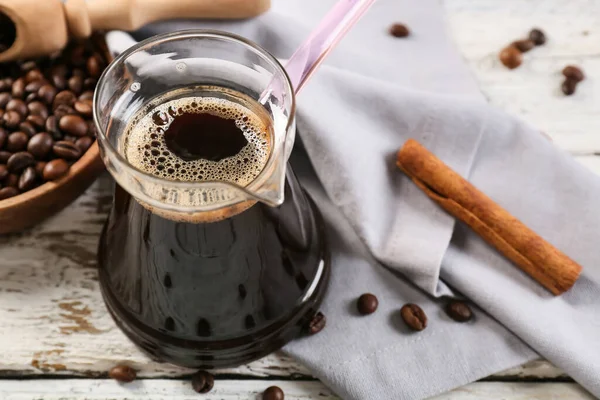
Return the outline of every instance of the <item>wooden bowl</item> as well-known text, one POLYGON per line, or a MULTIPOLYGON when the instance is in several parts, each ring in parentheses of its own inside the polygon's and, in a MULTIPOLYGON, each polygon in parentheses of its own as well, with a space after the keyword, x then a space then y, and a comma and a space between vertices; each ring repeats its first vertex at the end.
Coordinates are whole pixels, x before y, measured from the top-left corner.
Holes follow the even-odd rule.
POLYGON ((0 201, 0 234, 16 232, 32 226, 38 223, 66 207, 90 186, 105 168, 100 156, 97 142, 95 142, 80 159, 73 164, 66 175, 58 180, 45 183, 36 188, 13 197, 0 201))

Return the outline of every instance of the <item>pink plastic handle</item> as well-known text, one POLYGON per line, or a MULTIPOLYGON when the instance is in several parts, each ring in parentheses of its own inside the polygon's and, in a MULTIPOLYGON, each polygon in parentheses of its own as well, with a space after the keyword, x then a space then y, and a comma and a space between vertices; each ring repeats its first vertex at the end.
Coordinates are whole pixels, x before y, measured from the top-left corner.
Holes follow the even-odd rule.
MULTIPOLYGON (((339 0, 310 35, 294 53, 288 61, 285 68, 289 76, 295 93, 297 94, 313 73, 329 53, 371 6, 377 0, 339 0)), ((265 100, 273 91, 271 87, 263 93, 262 99, 265 100)))

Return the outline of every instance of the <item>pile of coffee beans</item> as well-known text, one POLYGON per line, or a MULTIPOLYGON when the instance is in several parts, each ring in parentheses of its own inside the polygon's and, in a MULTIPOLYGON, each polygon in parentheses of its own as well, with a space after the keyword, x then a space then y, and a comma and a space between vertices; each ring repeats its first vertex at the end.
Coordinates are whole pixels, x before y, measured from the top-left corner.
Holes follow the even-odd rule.
POLYGON ((584 80, 585 76, 583 72, 578 66, 568 65, 562 70, 562 74, 566 77, 561 87, 563 93, 568 96, 574 94, 578 83, 584 80))
POLYGON ((45 182, 59 179, 67 173, 71 165, 86 152, 95 140, 95 127, 92 121, 92 100, 97 81, 107 63, 103 55, 99 36, 88 41, 72 43, 61 53, 47 58, 31 61, 0 64, 0 201, 32 189, 45 182))
POLYGON ((535 47, 545 44, 546 40, 546 37, 543 31, 537 28, 533 28, 529 33, 527 38, 514 41, 508 46, 501 50, 499 54, 499 58, 503 65, 510 69, 514 69, 520 66, 523 60, 522 53, 528 52, 535 47))

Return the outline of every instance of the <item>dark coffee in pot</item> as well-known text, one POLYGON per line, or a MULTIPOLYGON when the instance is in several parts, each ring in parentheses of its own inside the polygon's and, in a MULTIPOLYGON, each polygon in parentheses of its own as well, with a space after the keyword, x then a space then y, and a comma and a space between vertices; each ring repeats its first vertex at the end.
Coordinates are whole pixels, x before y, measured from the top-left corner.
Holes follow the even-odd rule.
MULTIPOLYGON (((287 169, 284 204, 275 208, 250 200, 209 211, 189 214, 156 208, 139 202, 117 185, 114 206, 102 236, 99 252, 101 286, 109 309, 124 332, 138 345, 156 359, 190 367, 219 367, 235 365, 255 359, 277 349, 300 333, 317 309, 324 292, 329 272, 329 263, 320 217, 288 165, 287 169)), ((273 122, 258 103, 240 93, 206 86, 182 95, 175 91, 156 99, 132 118, 124 135, 123 154, 130 165, 157 178, 185 182, 229 182, 244 187, 265 173, 273 145, 273 122)), ((189 205, 198 199, 182 197, 178 200, 189 205)))

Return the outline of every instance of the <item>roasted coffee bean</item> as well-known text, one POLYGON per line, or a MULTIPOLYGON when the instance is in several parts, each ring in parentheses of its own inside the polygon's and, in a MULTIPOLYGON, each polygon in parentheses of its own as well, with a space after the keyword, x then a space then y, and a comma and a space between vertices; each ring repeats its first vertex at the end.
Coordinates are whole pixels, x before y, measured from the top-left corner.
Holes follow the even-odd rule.
POLYGON ((66 89, 67 84, 66 82, 66 78, 62 76, 56 75, 52 75, 51 77, 51 81, 54 86, 57 90, 62 90, 66 89))
POLYGON ((137 375, 136 371, 132 367, 125 365, 118 365, 114 367, 109 371, 109 377, 120 382, 128 383, 133 381, 136 379, 137 375))
POLYGON ((19 194, 18 190, 16 188, 9 186, 0 189, 0 200, 2 200, 10 198, 15 196, 19 194))
POLYGON ((31 82, 26 85, 24 90, 25 90, 26 93, 37 93, 41 86, 42 87, 45 83, 45 81, 41 80, 37 80, 31 82))
POLYGON ((8 103, 5 108, 6 111, 14 111, 18 112, 21 116, 25 117, 26 116, 28 112, 28 108, 26 104, 23 100, 19 99, 13 99, 8 102, 8 103))
POLYGON ((206 371, 197 371, 192 377, 192 386, 195 391, 199 393, 206 393, 210 391, 214 386, 214 376, 206 371))
POLYGON ((24 94, 25 82, 24 78, 19 78, 13 82, 12 87, 12 96, 16 98, 23 98, 24 94))
POLYGON ((43 168, 42 176, 45 181, 51 181, 59 179, 67 173, 69 169, 69 164, 65 160, 61 159, 55 159, 45 164, 43 168))
POLYGON ((80 44, 75 46, 70 49, 70 57, 69 59, 71 64, 76 66, 80 66, 84 65, 86 61, 85 56, 85 46, 82 44, 80 44))
POLYGON ((75 145, 78 147, 82 154, 83 154, 90 148, 93 143, 93 139, 89 136, 79 137, 75 142, 75 145))
POLYGON ((59 157, 63 158, 67 160, 76 160, 81 156, 81 152, 77 146, 73 143, 68 141, 59 141, 54 144, 53 149, 54 154, 59 157))
POLYGON ((325 327, 326 323, 326 318, 321 312, 317 312, 309 323, 308 328, 308 333, 311 334, 315 334, 319 332, 325 327))
POLYGON ((71 143, 75 144, 78 138, 79 137, 69 135, 65 135, 63 139, 65 141, 71 142, 71 143))
POLYGON ((2 92, 4 93, 0 93, 0 108, 5 108, 8 103, 12 98, 11 94, 7 92, 2 92))
POLYGON ((18 112, 14 111, 6 111, 3 116, 2 119, 3 117, 4 126, 9 129, 16 129, 22 120, 21 116, 18 112))
POLYGON ((12 155, 12 153, 8 151, 4 150, 0 150, 0 164, 5 164, 9 161, 8 160, 12 155))
POLYGON ((0 92, 7 92, 11 90, 12 84, 13 83, 9 83, 6 79, 1 79, 0 82, 0 92))
POLYGON ((68 75, 69 71, 69 69, 67 65, 63 64, 55 64, 50 70, 50 75, 53 76, 59 76, 64 78, 68 75))
POLYGON ((47 105, 52 105, 52 104, 57 93, 57 89, 53 86, 49 84, 43 84, 39 89, 37 93, 39 98, 43 100, 47 105))
POLYGON ((76 114, 76 111, 71 107, 67 105, 62 104, 57 107, 53 113, 55 117, 56 115, 57 120, 60 120, 63 116, 71 114, 76 114))
POLYGON ((29 138, 26 133, 17 131, 10 134, 7 139, 6 144, 6 149, 11 152, 17 152, 25 149, 27 145, 29 138))
POLYGON ((66 115, 59 119, 59 128, 65 133, 75 136, 81 137, 86 135, 88 128, 86 121, 81 117, 77 115, 66 115))
POLYGON ((53 109, 56 109, 58 106, 63 105, 72 106, 76 100, 76 97, 74 93, 69 90, 64 90, 58 93, 57 93, 54 99, 53 104, 53 109))
POLYGON ((83 79, 86 75, 86 74, 83 70, 79 68, 74 68, 72 72, 72 76, 74 76, 79 77, 83 79))
POLYGON ((90 76, 94 78, 98 78, 101 75, 102 71, 103 65, 101 58, 98 54, 94 54, 87 59, 86 65, 87 71, 90 76))
POLYGON ((30 115, 26 118, 26 122, 30 123, 37 131, 44 129, 46 121, 42 116, 36 115, 30 115))
POLYGON ((12 173, 10 173, 4 182, 5 187, 12 187, 16 189, 18 186, 19 175, 12 173))
POLYGON ((2 181, 7 177, 9 173, 8 169, 5 164, 0 164, 0 181, 2 181))
POLYGON ((92 116, 93 109, 92 106, 92 101, 90 100, 86 100, 82 101, 76 101, 73 108, 83 116, 88 118, 92 116))
POLYGON ((28 191, 35 187, 36 183, 36 173, 34 167, 27 167, 21 174, 19 178, 18 185, 18 189, 22 192, 28 191))
POLYGON ((62 132, 58 129, 58 124, 56 116, 49 116, 45 123, 45 130, 52 135, 52 137, 56 140, 60 140, 63 136, 62 132))
POLYGON ((577 84, 578 82, 574 80, 570 79, 566 79, 563 83, 561 87, 562 92, 566 95, 569 96, 575 93, 577 84))
POLYGON ((369 293, 365 293, 360 296, 357 301, 357 309, 362 315, 366 315, 374 313, 378 307, 378 298, 374 295, 369 293))
POLYGON ((48 110, 45 104, 39 101, 34 101, 28 104, 27 105, 27 110, 28 108, 30 114, 33 115, 38 115, 42 117, 43 118, 47 118, 48 116, 48 110))
POLYGON ((38 99, 37 93, 30 93, 26 96, 25 101, 28 103, 34 101, 38 99))
POLYGON ((529 39, 533 41, 537 46, 545 44, 546 40, 546 37, 543 31, 537 28, 535 28, 530 31, 529 35, 529 39))
POLYGON ((408 327, 415 331, 420 331, 426 328, 427 324, 427 319, 426 315, 423 311, 417 304, 409 304, 404 305, 401 309, 401 316, 404 321, 408 327))
POLYGON ((87 100, 92 100, 93 98, 93 91, 89 90, 86 91, 85 91, 79 96, 78 100, 82 101, 87 100))
POLYGON ((389 29, 389 33, 393 36, 397 38, 401 38, 406 37, 410 35, 410 31, 406 25, 399 23, 394 23, 389 29))
POLYGON ((514 69, 521 65, 522 61, 522 54, 517 48, 512 46, 508 46, 501 51, 499 55, 499 58, 503 65, 510 69, 514 69))
POLYGON ((37 133, 37 132, 35 128, 30 122, 25 121, 21 123, 20 122, 18 129, 22 132, 26 133, 29 138, 30 136, 30 138, 37 133))
POLYGON ((37 63, 34 61, 27 61, 20 64, 20 68, 23 72, 27 72, 37 67, 37 63))
POLYGON ((3 147, 6 141, 8 136, 8 132, 4 129, 0 127, 0 149, 3 147))
POLYGON ((95 89, 97 83, 97 79, 89 77, 87 79, 86 77, 83 83, 83 88, 87 90, 91 90, 95 89))
POLYGON ((11 155, 6 164, 10 172, 15 173, 19 173, 26 168, 35 165, 35 159, 30 153, 22 151, 23 152, 18 152, 11 155))
POLYGON ((45 167, 47 163, 44 161, 38 161, 35 166, 36 175, 39 177, 43 177, 43 172, 45 167))
POLYGON ((568 79, 573 80, 577 82, 580 82, 585 79, 585 76, 583 72, 579 67, 571 65, 568 65, 570 66, 566 66, 562 71, 562 74, 568 79))
POLYGON ((83 87, 83 78, 80 76, 74 76, 69 79, 67 84, 70 90, 77 95, 81 94, 83 87))
POLYGON ((44 159, 50 152, 54 144, 54 140, 50 134, 45 132, 41 132, 34 135, 29 141, 27 145, 27 151, 32 154, 35 158, 40 159, 44 159))
POLYGON ((466 322, 472 319, 473 315, 472 311, 469 306, 465 303, 460 301, 450 301, 446 306, 446 312, 449 317, 458 322, 466 322))
POLYGON ((280 387, 276 386, 270 386, 264 391, 262 396, 262 400, 284 400, 284 393, 282 389, 280 387))
POLYGON ((521 53, 527 52, 535 47, 535 43, 532 40, 528 39, 524 39, 522 40, 518 40, 513 42, 511 45, 515 47, 520 51, 523 52, 521 53))
POLYGON ((36 68, 31 70, 26 73, 25 78, 25 83, 28 84, 34 81, 38 80, 42 80, 45 78, 44 77, 40 70, 36 68))

